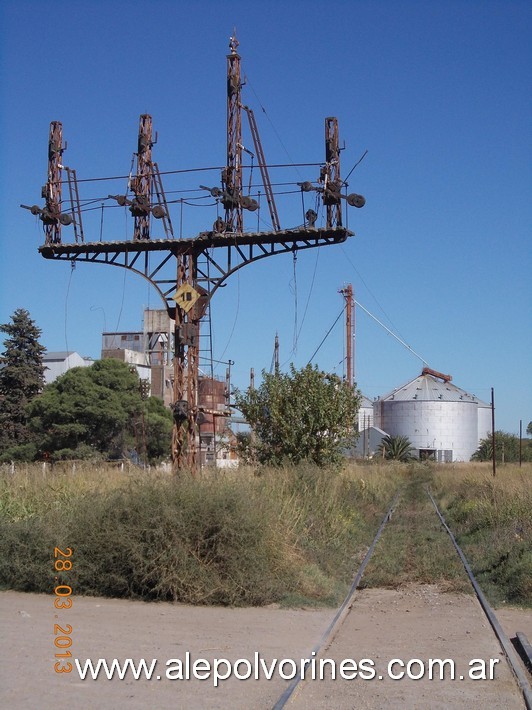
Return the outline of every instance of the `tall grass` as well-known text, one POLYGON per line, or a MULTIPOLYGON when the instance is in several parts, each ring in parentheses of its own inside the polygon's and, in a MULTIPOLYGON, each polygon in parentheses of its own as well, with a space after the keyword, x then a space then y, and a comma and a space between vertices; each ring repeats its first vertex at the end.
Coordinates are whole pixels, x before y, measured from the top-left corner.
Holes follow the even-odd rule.
POLYGON ((73 548, 73 569, 61 575, 61 581, 73 587, 73 593, 221 605, 304 604, 335 604, 341 599, 398 487, 405 489, 401 501, 362 580, 368 586, 396 586, 413 581, 438 584, 445 589, 464 590, 469 589, 457 557, 423 490, 430 485, 491 603, 510 602, 532 605, 532 467, 500 466, 494 479, 487 464, 442 465, 386 463, 348 465, 342 470, 323 470, 307 465, 284 469, 242 469, 224 472, 206 471, 196 480, 184 475, 180 480, 153 470, 142 472, 68 464, 45 469, 40 466, 0 469, 0 585, 16 589, 52 593, 55 583, 53 548, 73 548))
POLYGON ((73 568, 61 578, 77 593, 210 604, 263 604, 277 601, 335 603, 344 591, 356 561, 370 541, 401 477, 393 467, 359 469, 355 466, 340 472, 301 466, 295 469, 267 470, 208 475, 195 480, 185 476, 177 480, 155 473, 136 474, 106 469, 45 470, 33 467, 13 474, 6 468, 0 477, 0 584, 16 589, 49 592, 54 589, 53 547, 73 548, 73 568))
POLYGON ((407 465, 409 473, 400 501, 385 531, 369 564, 362 585, 368 587, 387 587, 396 588, 408 583, 435 584, 446 591, 469 592, 470 588, 467 578, 448 536, 442 527, 425 490, 433 476, 433 467, 429 464, 413 462, 407 465))
POLYGON ((532 606, 532 464, 527 463, 520 467, 516 464, 499 465, 494 478, 490 464, 476 463, 437 468, 432 485, 442 507, 447 520, 470 562, 477 579, 494 605, 508 602, 532 606))

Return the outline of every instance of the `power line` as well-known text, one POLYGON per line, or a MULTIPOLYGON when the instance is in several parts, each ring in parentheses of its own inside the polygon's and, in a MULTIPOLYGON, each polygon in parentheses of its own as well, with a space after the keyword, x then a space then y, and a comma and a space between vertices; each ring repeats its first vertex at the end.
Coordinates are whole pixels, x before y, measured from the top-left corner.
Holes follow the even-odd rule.
POLYGON ((398 334, 403 337, 399 330, 388 315, 379 301, 368 285, 359 271, 355 265, 350 258, 346 250, 343 245, 340 245, 343 252, 347 260, 350 264, 354 270, 358 277, 365 287, 385 317, 398 334))
POLYGON ((355 300, 355 304, 359 307, 382 327, 416 357, 425 365, 428 365, 427 360, 413 350, 409 345, 386 326, 363 306, 359 302, 355 300))
POLYGON ((282 368, 287 364, 291 357, 295 354, 297 346, 305 320, 308 308, 313 291, 318 264, 320 252, 321 247, 318 247, 316 257, 311 283, 304 310, 302 319, 298 329, 296 338, 294 346, 287 358, 281 365, 282 368))
MULTIPOLYGON (((159 174, 161 175, 185 174, 198 172, 219 171, 224 170, 226 166, 212 166, 205 167, 182 169, 176 170, 160 171, 159 174)), ((323 162, 299 163, 289 163, 267 164, 265 167, 269 169, 277 169, 299 167, 318 167, 323 165, 323 162)), ((130 175, 116 175, 91 178, 78 178, 77 183, 94 182, 129 179, 130 175)), ((252 165, 242 165, 242 169, 253 169, 252 165)), ((58 184, 68 184, 68 180, 58 181, 58 184)))
POLYGON ((343 314, 345 310, 345 306, 344 306, 338 316, 333 323, 322 340, 317 348, 309 360, 307 364, 308 365, 311 363, 317 353, 320 349, 331 332, 336 324, 343 314))
POLYGON ((366 156, 368 154, 368 150, 366 149, 365 151, 359 159, 354 165, 350 172, 348 174, 346 178, 342 181, 344 185, 346 185, 348 179, 355 169, 362 161, 366 156))

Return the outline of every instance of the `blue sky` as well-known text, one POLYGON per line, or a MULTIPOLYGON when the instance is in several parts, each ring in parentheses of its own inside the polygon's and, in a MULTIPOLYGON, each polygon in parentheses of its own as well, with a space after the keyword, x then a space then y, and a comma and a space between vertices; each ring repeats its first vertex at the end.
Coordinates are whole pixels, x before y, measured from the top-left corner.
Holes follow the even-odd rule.
MULTIPOLYGON (((228 39, 235 25, 246 83, 242 98, 255 112, 268 163, 318 163, 324 159, 324 117, 338 116, 342 143, 342 172, 345 177, 366 149, 368 153, 349 179, 350 190, 363 194, 368 202, 362 210, 349 209, 349 226, 357 235, 342 245, 299 253, 295 271, 291 256, 277 256, 240 269, 213 298, 214 358, 233 360, 233 384, 247 387, 250 367, 270 369, 275 333, 279 333, 282 364, 305 365, 343 307, 339 289, 352 282, 357 300, 437 370, 451 374, 455 384, 487 401, 495 388, 498 428, 517 433, 521 418, 525 426, 532 418, 530 365, 531 341, 531 52, 532 8, 527 1, 324 2, 118 2, 31 2, 6 0, 2 6, 2 198, 0 323, 7 322, 16 307, 26 308, 42 330, 42 343, 50 350, 68 349, 99 358, 102 330, 141 330, 143 307, 162 307, 154 290, 134 273, 105 266, 46 261, 36 251, 44 240, 40 223, 18 205, 40 203, 40 190, 45 181, 49 122, 60 120, 68 147, 63 159, 82 178, 124 175, 130 170, 140 113, 150 113, 159 138, 153 154, 162 171, 224 165, 225 157, 225 79, 228 39)), ((359 308, 356 317, 356 379, 363 392, 373 399, 419 375, 423 363, 359 308)), ((344 332, 341 318, 313 360, 324 370, 344 373, 344 332)), ((213 209, 189 209, 183 214, 184 236, 191 237, 213 224, 213 209)), ((106 211, 103 239, 130 239, 132 226, 123 213, 106 211)), ((280 222, 286 227, 301 224, 301 202, 298 194, 279 200, 280 222)), ((271 173, 272 182, 316 180, 319 168, 292 168, 271 173)), ((208 178, 194 174, 165 179, 165 190, 195 189, 208 178)), ((86 213, 85 241, 99 240, 101 212, 86 213)), ((103 197, 91 183, 86 196, 103 197)), ((215 185, 220 174, 213 172, 208 179, 215 185)))

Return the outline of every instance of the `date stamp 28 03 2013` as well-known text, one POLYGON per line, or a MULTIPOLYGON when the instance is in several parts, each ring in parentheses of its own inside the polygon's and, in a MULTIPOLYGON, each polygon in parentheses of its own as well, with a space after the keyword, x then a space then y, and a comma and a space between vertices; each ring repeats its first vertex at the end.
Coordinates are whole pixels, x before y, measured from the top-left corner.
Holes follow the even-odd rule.
MULTIPOLYGON (((71 651, 69 650, 72 645, 72 626, 69 624, 64 624, 54 623, 54 644, 56 652, 55 657, 59 660, 54 663, 54 669, 56 673, 71 673, 73 665, 65 659, 73 657, 71 651)), ((72 589, 70 585, 62 583, 54 586, 54 606, 56 610, 66 610, 71 608, 73 603, 72 598, 72 589)), ((54 547, 54 571, 65 574, 71 571, 73 566, 72 559, 72 549, 67 547, 64 553, 60 548, 54 547)), ((57 613, 53 616, 58 620, 59 616, 57 613)), ((55 576, 55 582, 59 580, 59 576, 55 576)))

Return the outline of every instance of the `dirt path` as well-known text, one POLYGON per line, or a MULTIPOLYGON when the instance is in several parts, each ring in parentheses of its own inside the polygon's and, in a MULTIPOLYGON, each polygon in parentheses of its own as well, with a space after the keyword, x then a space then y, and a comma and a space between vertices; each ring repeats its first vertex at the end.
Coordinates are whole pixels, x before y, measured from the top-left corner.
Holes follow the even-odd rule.
MULTIPOLYGON (((410 586, 400 591, 379 589, 364 591, 356 596, 352 609, 323 656, 336 659, 372 659, 374 664, 365 675, 376 675, 370 680, 327 680, 321 683, 307 682, 301 683, 288 708, 378 709, 391 708, 425 709, 464 708, 524 708, 524 702, 496 639, 474 596, 440 593, 434 586, 410 586), (469 664, 474 659, 486 660, 493 659, 493 680, 474 680, 469 677, 469 664), (446 667, 445 680, 440 680, 440 667, 434 663, 431 680, 429 659, 452 659, 454 663, 454 681, 451 677, 451 664, 446 667), (411 671, 415 679, 408 678, 407 663, 413 659, 420 659, 412 664, 411 671), (391 668, 392 678, 388 672, 388 663, 397 658, 391 668), (421 679, 422 664, 425 672, 421 679)), ((515 632, 532 628, 532 613, 507 609, 504 623, 507 634, 514 636, 515 632)))
MULTIPOLYGON (((306 656, 321 637, 335 610, 228 609, 75 597, 72 610, 55 610, 52 596, 7 592, 0 592, 0 706, 16 710, 82 710, 157 709, 269 709, 288 685, 277 673, 267 681, 262 670, 260 680, 237 680, 234 676, 214 688, 212 679, 170 680, 165 677, 167 659, 185 660, 187 650, 194 659, 253 660, 256 651, 269 667, 273 658, 298 660, 306 656), (72 658, 84 659, 159 659, 153 679, 134 680, 130 674, 124 679, 81 680, 75 668, 70 674, 55 674, 54 623, 72 625, 72 658)), ((501 652, 473 597, 440 593, 435 587, 412 587, 402 591, 368 590, 357 593, 353 610, 326 654, 330 659, 372 659, 379 674, 392 658, 408 659, 452 658, 459 676, 472 658, 502 658, 501 652)), ((505 662, 495 665, 495 681, 447 680, 327 680, 303 684, 291 703, 293 707, 332 708, 469 708, 473 706, 508 709, 525 707, 505 662)), ((509 636, 520 630, 532 638, 532 612, 504 608, 498 615, 509 636)), ((247 672, 245 664, 239 665, 240 674, 247 672)))

